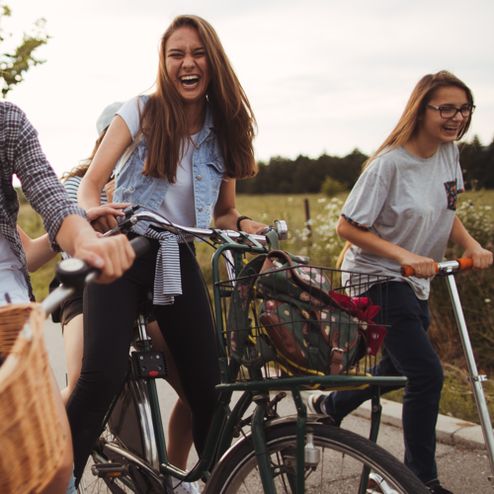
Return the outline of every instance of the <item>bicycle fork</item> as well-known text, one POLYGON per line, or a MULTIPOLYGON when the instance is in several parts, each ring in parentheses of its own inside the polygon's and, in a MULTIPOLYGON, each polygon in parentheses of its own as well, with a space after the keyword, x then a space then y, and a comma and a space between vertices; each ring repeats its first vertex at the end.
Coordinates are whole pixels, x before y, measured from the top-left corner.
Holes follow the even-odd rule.
POLYGON ((459 332, 462 345, 466 359, 469 374, 473 389, 476 404, 479 416, 490 463, 491 470, 491 474, 488 478, 492 482, 494 478, 494 437, 492 425, 482 385, 483 381, 487 380, 486 375, 479 375, 478 372, 463 312, 454 276, 450 274, 446 278, 447 285, 453 307, 455 317, 459 332))
POLYGON ((253 400, 256 404, 256 407, 252 417, 251 425, 252 431, 252 438, 256 455, 256 458, 264 493, 267 494, 276 494, 276 490, 273 478, 273 473, 271 468, 269 454, 266 442, 266 438, 264 430, 264 420, 266 413, 267 404, 269 400, 269 396, 264 394, 253 396, 253 400))
MULTIPOLYGON (((305 405, 303 403, 299 389, 292 392, 297 411, 296 430, 296 441, 295 450, 288 452, 284 460, 287 472, 288 481, 295 494, 303 494, 305 490, 305 472, 307 467, 317 466, 320 460, 320 453, 313 443, 313 435, 306 427, 307 418, 305 405)), ((252 435, 258 468, 263 487, 264 494, 276 494, 276 490, 273 475, 281 473, 273 471, 265 436, 265 420, 269 403, 269 395, 261 395, 253 396, 253 400, 256 404, 256 408, 253 414, 251 423, 252 435)))

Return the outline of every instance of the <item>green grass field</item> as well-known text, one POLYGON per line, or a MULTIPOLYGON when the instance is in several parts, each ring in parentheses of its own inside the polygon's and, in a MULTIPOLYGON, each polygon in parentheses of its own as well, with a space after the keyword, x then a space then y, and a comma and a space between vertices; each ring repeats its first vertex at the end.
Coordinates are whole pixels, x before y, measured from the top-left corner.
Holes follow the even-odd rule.
MULTIPOLYGON (((277 219, 287 220, 289 228, 289 238, 281 247, 292 252, 310 256, 314 264, 333 266, 343 243, 334 235, 334 228, 345 194, 330 200, 321 194, 302 195, 274 195, 238 196, 237 207, 240 212, 268 224, 277 219), (306 227, 305 198, 309 201, 312 236, 306 227)), ((432 322, 430 331, 431 336, 445 366, 446 379, 441 402, 441 412, 467 420, 477 421, 477 416, 468 380, 464 370, 465 367, 458 335, 452 315, 449 299, 443 287, 435 281, 431 303, 432 322)), ((458 279, 460 293, 472 340, 481 370, 494 372, 492 357, 492 346, 494 342, 494 279, 491 272, 465 274, 458 279)), ((461 194, 459 213, 465 216, 464 221, 469 229, 492 249, 494 245, 494 190, 480 191, 461 194)), ((32 277, 36 298, 41 301, 46 295, 48 284, 52 279, 56 260, 34 273, 32 277)), ((33 238, 43 232, 42 222, 29 206, 22 206, 18 222, 33 238)), ((198 245, 198 259, 208 278, 211 249, 205 245, 198 245)), ((486 387, 491 416, 494 416, 494 383, 488 382, 486 387)), ((400 394, 395 392, 394 399, 400 400, 400 394)))
MULTIPOLYGON (((327 260, 332 260, 335 256, 325 256, 323 251, 331 249, 337 252, 342 243, 336 242, 336 246, 321 245, 321 241, 326 240, 332 232, 327 232, 322 225, 327 217, 324 214, 329 202, 327 198, 321 194, 309 194, 305 195, 239 195, 237 199, 237 206, 241 214, 246 214, 260 221, 270 224, 276 219, 283 219, 288 222, 289 230, 289 240, 285 248, 294 252, 312 255, 314 262, 327 265, 333 264, 327 260), (312 225, 312 237, 303 234, 306 220, 304 200, 308 200, 312 225)), ((28 206, 22 206, 19 216, 19 223, 33 238, 43 233, 42 221, 36 213, 28 206)), ((32 275, 37 300, 42 300, 46 294, 47 281, 52 277, 54 261, 32 275)), ((483 206, 490 207, 494 205, 494 190, 471 192, 460 195, 461 202, 473 202, 474 207, 483 206)), ((491 220, 494 220, 494 207, 491 211, 491 220)), ((204 254, 204 263, 209 258, 209 254, 204 254)), ((338 199, 344 200, 345 194, 341 194, 338 199)))
POLYGON ((475 204, 487 206, 492 208, 492 217, 494 220, 494 190, 484 190, 486 189, 472 192, 466 192, 460 195, 460 200, 463 201, 469 200, 474 202, 475 204))

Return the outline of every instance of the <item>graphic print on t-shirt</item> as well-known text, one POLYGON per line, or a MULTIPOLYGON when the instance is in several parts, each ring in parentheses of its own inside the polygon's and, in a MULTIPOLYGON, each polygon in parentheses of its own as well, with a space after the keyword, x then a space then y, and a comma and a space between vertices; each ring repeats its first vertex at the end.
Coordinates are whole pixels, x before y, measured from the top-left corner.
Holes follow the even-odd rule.
POLYGON ((456 178, 455 180, 444 182, 445 190, 446 188, 447 202, 447 208, 454 211, 456 210, 457 198, 458 192, 457 187, 457 183, 456 178))

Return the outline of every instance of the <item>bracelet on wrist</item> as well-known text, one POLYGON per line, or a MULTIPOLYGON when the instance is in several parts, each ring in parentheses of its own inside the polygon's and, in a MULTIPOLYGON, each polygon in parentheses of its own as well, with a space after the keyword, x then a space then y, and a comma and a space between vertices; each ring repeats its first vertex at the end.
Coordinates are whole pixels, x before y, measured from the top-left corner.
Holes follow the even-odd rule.
POLYGON ((242 215, 238 217, 236 221, 236 225, 237 231, 241 231, 241 221, 245 220, 246 219, 251 220, 251 218, 247 216, 243 215, 242 215))

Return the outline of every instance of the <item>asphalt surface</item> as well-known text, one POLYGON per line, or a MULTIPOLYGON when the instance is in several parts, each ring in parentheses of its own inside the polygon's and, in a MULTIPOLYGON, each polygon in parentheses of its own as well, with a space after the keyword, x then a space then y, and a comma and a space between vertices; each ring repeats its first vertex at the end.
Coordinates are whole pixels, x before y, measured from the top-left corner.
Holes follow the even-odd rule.
MULTIPOLYGON (((455 494, 483 494, 494 493, 494 482, 489 482, 488 477, 491 473, 487 455, 479 429, 472 424, 449 417, 441 416, 438 425, 438 443, 436 455, 440 478, 443 485, 449 489, 455 494)), ((400 413, 400 405, 385 403, 382 424, 380 429, 378 443, 401 460, 403 459, 403 449, 402 432, 399 419, 400 413)), ((52 364, 59 386, 63 386, 65 382, 65 368, 63 343, 60 326, 48 320, 46 324, 46 343, 52 364)), ((343 422, 342 426, 357 433, 367 436, 369 431, 368 410, 362 408, 343 422)), ((167 424, 169 411, 175 400, 176 394, 166 383, 162 382, 158 386, 164 420, 167 424)), ((282 414, 291 414, 291 409, 289 405, 280 409, 282 414)), ((196 459, 195 454, 191 454, 190 462, 191 466, 196 459)))

